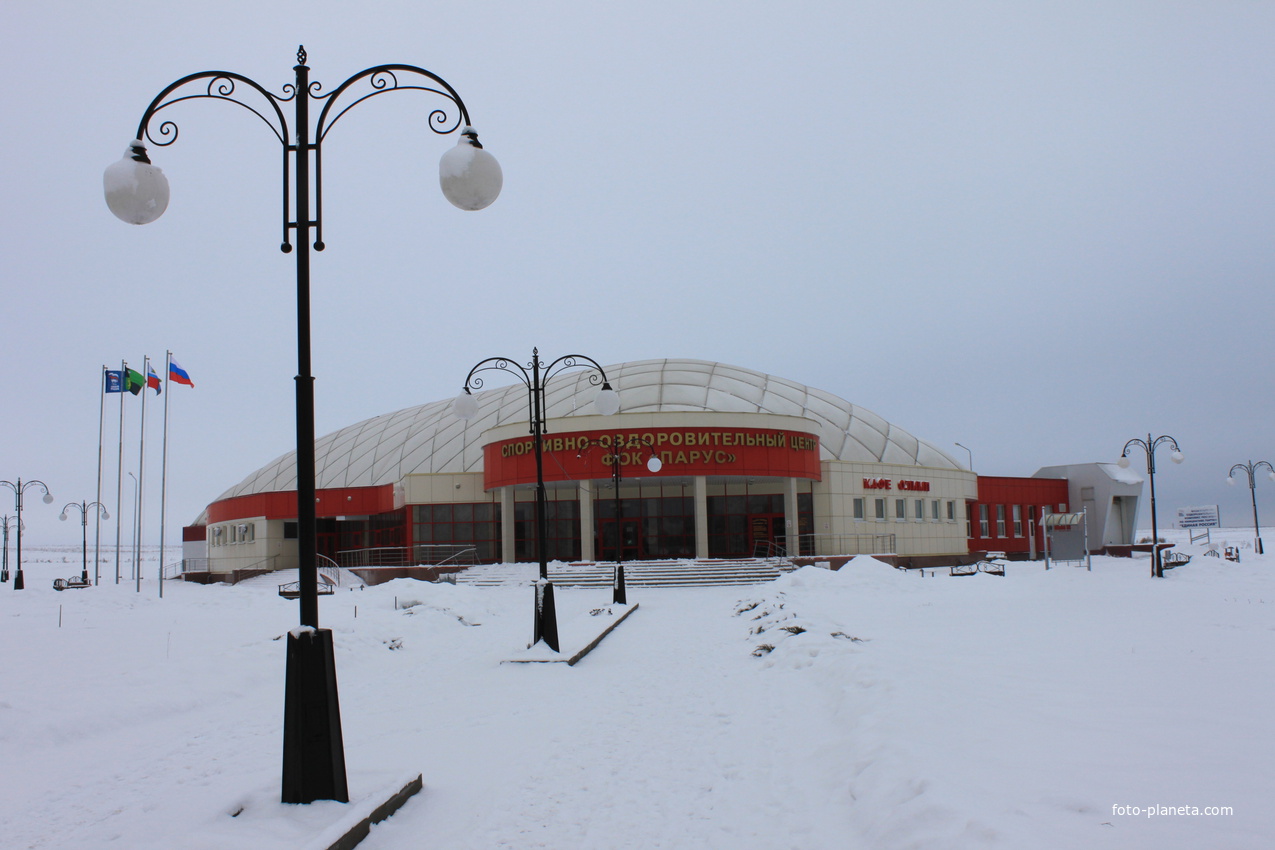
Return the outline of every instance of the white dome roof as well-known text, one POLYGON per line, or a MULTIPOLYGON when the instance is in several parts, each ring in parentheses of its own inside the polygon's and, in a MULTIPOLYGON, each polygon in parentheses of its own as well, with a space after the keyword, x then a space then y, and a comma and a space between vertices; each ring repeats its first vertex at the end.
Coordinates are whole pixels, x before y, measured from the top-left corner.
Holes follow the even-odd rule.
MULTIPOLYGON (((959 469, 957 462, 935 446, 834 395, 795 382, 735 366, 699 360, 658 359, 603 366, 621 401, 620 414, 678 412, 762 413, 802 417, 814 424, 820 440, 821 460, 900 464, 959 469)), ((519 383, 474 393, 479 413, 467 422, 459 419, 450 412, 450 398, 367 419, 316 440, 316 485, 319 489, 393 484, 410 474, 475 472, 482 468, 484 433, 497 426, 528 422, 528 393, 525 385, 519 383)), ((597 372, 582 368, 551 377, 546 388, 546 416, 550 420, 597 414, 593 401, 598 388, 588 380, 597 372)), ((295 450, 280 457, 221 495, 217 501, 243 495, 296 489, 295 450)))

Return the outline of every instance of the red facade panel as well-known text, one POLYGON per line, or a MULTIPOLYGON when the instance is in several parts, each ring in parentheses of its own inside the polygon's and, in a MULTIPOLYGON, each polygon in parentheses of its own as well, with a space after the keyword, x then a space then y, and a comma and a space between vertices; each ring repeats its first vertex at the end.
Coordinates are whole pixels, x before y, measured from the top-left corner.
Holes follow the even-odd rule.
MULTIPOLYGON (((316 498, 316 516, 322 518, 350 515, 374 515, 394 511, 393 484, 372 487, 331 488, 318 490, 316 498)), ((295 519, 297 515, 297 491, 277 491, 231 498, 208 505, 209 524, 249 517, 263 516, 268 519, 295 519)))
POLYGON ((1035 529, 1035 551, 1041 551, 1042 542, 1038 522, 1042 510, 1054 511, 1065 510, 1068 502, 1068 482, 1064 479, 1000 477, 978 476, 978 500, 969 504, 969 552, 1000 551, 1008 554, 1033 552, 1031 535, 1035 529))
MULTIPOLYGON (((621 468, 624 479, 670 476, 721 475, 820 479, 818 436, 812 434, 772 429, 702 427, 569 432, 544 435, 543 475, 546 481, 604 479, 612 477, 612 440, 619 439, 621 468), (651 473, 645 465, 652 453, 664 464, 658 473, 651 473)), ((484 447, 484 485, 487 489, 536 482, 535 456, 532 436, 492 443, 484 447)))

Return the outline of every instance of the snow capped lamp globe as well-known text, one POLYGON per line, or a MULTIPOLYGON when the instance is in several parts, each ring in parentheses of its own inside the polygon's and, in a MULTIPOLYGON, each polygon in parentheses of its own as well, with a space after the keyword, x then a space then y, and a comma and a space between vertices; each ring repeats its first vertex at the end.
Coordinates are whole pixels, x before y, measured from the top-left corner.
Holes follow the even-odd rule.
POLYGON ((468 421, 474 418, 477 413, 477 403, 467 386, 456 398, 452 403, 451 408, 452 414, 463 421, 468 421))
POLYGON ((652 455, 648 460, 646 465, 649 471, 653 473, 658 473, 662 468, 662 462, 658 456, 652 455))
POLYGON ((482 147, 473 128, 467 125, 462 129, 457 145, 444 153, 439 164, 439 178, 442 191, 447 200, 459 209, 473 211, 484 209, 496 200, 503 185, 503 174, 498 161, 482 147))
POLYGON ((46 504, 50 504, 54 501, 54 497, 47 490, 41 500, 46 504))
POLYGON ((595 406, 600 414, 606 416, 611 416, 618 412, 620 408, 620 401, 618 395, 612 388, 609 383, 604 383, 594 400, 595 406))
POLYGON ((169 200, 169 184, 161 169, 150 163, 144 144, 139 140, 133 140, 122 158, 106 168, 104 175, 104 190, 106 203, 114 215, 124 222, 137 225, 148 224, 159 218, 166 210, 169 200))

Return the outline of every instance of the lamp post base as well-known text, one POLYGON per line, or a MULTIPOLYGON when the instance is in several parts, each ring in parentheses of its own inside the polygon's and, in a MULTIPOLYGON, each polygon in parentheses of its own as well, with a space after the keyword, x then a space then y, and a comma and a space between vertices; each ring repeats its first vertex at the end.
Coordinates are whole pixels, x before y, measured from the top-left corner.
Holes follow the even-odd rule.
POLYGON ((24 589, 24 579, 22 570, 18 569, 14 574, 13 590, 20 590, 24 589))
POLYGON ((324 629, 301 628, 288 633, 281 802, 305 804, 318 800, 349 801, 337 689, 332 631, 324 629))
POLYGON ((613 581, 613 604, 627 604, 624 567, 622 563, 617 563, 615 567, 613 581))
POLYGON ((535 585, 535 614, 534 633, 532 645, 542 641, 551 649, 556 652, 560 651, 553 584, 546 580, 540 580, 535 585))

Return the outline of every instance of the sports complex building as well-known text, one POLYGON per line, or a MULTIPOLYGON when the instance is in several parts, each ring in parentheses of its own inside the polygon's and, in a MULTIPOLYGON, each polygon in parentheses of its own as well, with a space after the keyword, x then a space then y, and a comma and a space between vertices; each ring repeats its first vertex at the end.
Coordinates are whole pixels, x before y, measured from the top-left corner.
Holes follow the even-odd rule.
MULTIPOLYGON (((864 553, 894 555, 902 565, 951 564, 990 552, 1036 553, 1041 514, 1086 510, 1091 548, 1131 543, 1142 481, 1110 463, 1057 467, 1027 478, 982 478, 936 446, 831 393, 741 367, 706 361, 669 359, 629 362, 603 368, 620 401, 620 412, 605 417, 595 408, 596 372, 584 368, 558 373, 546 384, 543 476, 547 490, 547 559, 565 561, 741 558, 775 554, 823 558, 864 553)), ((344 566, 436 564, 463 553, 476 563, 536 561, 535 506, 536 466, 529 426, 529 388, 518 383, 475 393, 478 414, 465 421, 453 413, 451 398, 376 416, 322 437, 316 443, 318 552, 344 566)), ((290 452, 251 474, 213 501, 185 534, 187 560, 219 578, 239 571, 296 567, 296 453, 290 452)))

